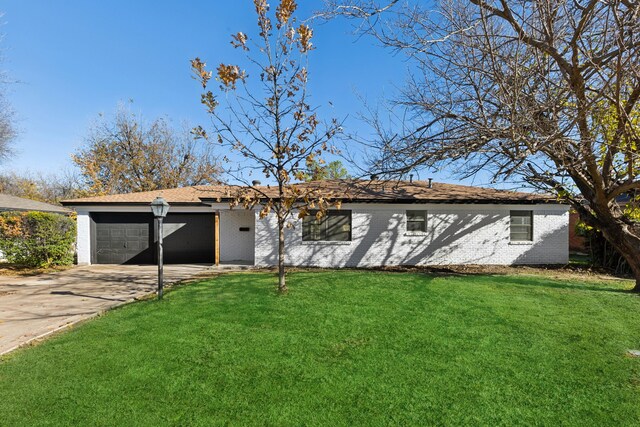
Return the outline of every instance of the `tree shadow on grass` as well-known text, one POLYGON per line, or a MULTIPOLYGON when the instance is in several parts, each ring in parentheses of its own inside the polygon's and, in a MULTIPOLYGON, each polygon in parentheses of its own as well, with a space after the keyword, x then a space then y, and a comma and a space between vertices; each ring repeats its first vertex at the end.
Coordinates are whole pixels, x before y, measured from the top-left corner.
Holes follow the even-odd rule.
MULTIPOLYGON (((630 289, 633 285, 629 283, 629 289, 611 287, 611 285, 606 283, 600 284, 589 283, 578 278, 555 278, 545 277, 543 273, 561 272, 568 271, 560 266, 551 265, 510 266, 488 266, 463 265, 459 266, 392 266, 373 268, 353 268, 347 269, 357 271, 370 271, 388 273, 403 273, 416 274, 432 278, 445 277, 470 278, 469 285, 486 284, 473 281, 473 278, 497 279, 495 283, 503 286, 512 285, 561 289, 580 291, 594 291, 637 295, 630 289), (534 270, 539 268, 542 272, 534 270)), ((618 281, 622 282, 625 278, 611 278, 618 281)))
POLYGON ((573 283, 567 279, 566 280, 553 280, 544 278, 528 277, 518 277, 508 276, 508 282, 503 285, 514 284, 520 286, 549 288, 556 289, 561 289, 579 291, 590 291, 636 295, 638 295, 629 289, 613 288, 605 284, 600 285, 594 284, 588 284, 584 282, 573 283))
MULTIPOLYGON (((576 277, 548 277, 544 274, 563 273, 569 273, 580 274, 582 271, 555 265, 498 266, 486 265, 454 265, 450 266, 402 266, 371 268, 362 270, 376 271, 394 273, 409 273, 425 275, 432 277, 485 277, 508 278, 509 282, 521 285, 566 289, 637 294, 631 291, 632 283, 628 283, 629 289, 612 288, 610 284, 606 284, 607 280, 619 283, 629 279, 625 277, 613 277, 609 279, 602 279, 602 284, 589 283, 576 277)), ((590 282, 595 278, 590 277, 590 282)), ((507 284, 505 281, 500 284, 507 284)))
MULTIPOLYGON (((575 277, 559 278, 553 278, 545 276, 545 272, 549 273, 567 271, 561 267, 535 265, 514 267, 500 266, 453 265, 451 266, 389 266, 362 268, 352 267, 343 268, 299 267, 288 267, 287 272, 288 276, 309 273, 315 274, 349 272, 397 274, 414 274, 430 280, 437 278, 469 278, 468 285, 485 285, 493 279, 493 284, 504 286, 523 286, 541 288, 561 289, 577 291, 601 292, 637 295, 630 290, 633 285, 630 281, 626 290, 618 285, 623 279, 615 285, 604 282, 600 284, 587 282, 575 277), (485 279, 480 281, 475 279, 485 279)), ((249 273, 233 274, 232 281, 225 272, 211 277, 199 278, 193 281, 208 281, 220 276, 225 275, 225 287, 231 286, 235 287, 234 292, 240 292, 246 295, 257 293, 270 292, 270 284, 263 283, 258 287, 247 286, 247 280, 255 280, 260 278, 262 274, 274 275, 274 281, 277 273, 274 268, 265 268, 249 273)), ((322 282, 312 282, 317 285, 322 282)))

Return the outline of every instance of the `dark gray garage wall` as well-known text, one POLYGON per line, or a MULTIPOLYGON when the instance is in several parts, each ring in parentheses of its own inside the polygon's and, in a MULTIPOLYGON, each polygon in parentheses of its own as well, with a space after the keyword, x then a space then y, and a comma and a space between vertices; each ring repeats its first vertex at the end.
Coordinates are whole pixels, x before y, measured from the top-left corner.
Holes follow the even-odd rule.
POLYGON ((164 258, 166 263, 214 263, 214 217, 213 213, 192 213, 186 214, 176 213, 170 214, 164 219, 164 258))
MULTIPOLYGON (((156 263, 156 240, 154 219, 151 213, 92 213, 92 263, 103 264, 151 264, 156 263)), ((164 237, 164 263, 212 263, 214 259, 214 232, 213 213, 171 213, 165 218, 164 237)))

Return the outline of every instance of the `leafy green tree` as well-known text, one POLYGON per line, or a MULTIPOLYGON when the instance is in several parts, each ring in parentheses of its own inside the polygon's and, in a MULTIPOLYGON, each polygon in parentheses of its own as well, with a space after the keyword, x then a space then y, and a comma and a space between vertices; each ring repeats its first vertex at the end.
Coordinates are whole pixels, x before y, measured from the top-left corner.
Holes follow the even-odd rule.
POLYGON ((336 160, 326 164, 319 164, 316 160, 309 166, 306 178, 306 181, 333 180, 352 178, 348 171, 340 160, 336 160))

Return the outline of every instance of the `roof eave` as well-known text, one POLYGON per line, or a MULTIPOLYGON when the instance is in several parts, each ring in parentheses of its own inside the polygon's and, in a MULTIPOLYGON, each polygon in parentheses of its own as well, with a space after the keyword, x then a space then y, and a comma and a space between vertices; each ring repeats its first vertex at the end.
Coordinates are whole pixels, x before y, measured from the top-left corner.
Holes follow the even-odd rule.
POLYGON ((67 214, 72 213, 72 211, 68 209, 62 209, 56 210, 50 209, 28 208, 22 208, 4 207, 0 207, 0 212, 9 212, 13 211, 18 212, 34 212, 32 211, 50 213, 67 214))
MULTIPOLYGON (((64 206, 72 207, 77 206, 150 206, 150 202, 125 202, 119 201, 115 202, 95 201, 80 201, 76 202, 72 201, 63 201, 59 202, 64 206)), ((189 206, 198 207, 207 206, 200 202, 173 202, 169 205, 176 206, 189 206)))
MULTIPOLYGON (((396 204, 409 204, 424 203, 447 204, 523 204, 527 205, 532 204, 567 204, 566 202, 562 202, 554 199, 516 200, 490 199, 450 199, 446 200, 438 199, 368 199, 346 198, 335 198, 332 200, 338 200, 344 203, 373 203, 396 204)), ((234 200, 231 198, 201 198, 202 202, 206 204, 211 203, 219 203, 234 200)))

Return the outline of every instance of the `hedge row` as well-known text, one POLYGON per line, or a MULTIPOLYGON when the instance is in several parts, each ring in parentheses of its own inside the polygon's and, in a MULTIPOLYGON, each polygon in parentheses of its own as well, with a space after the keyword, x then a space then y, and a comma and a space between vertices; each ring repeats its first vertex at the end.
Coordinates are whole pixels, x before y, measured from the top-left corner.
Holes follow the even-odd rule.
POLYGON ((72 265, 74 261, 74 248, 76 232, 76 225, 73 219, 60 214, 39 212, 1 212, 0 217, 0 249, 8 261, 16 264, 34 267, 46 267, 68 265, 72 265))

